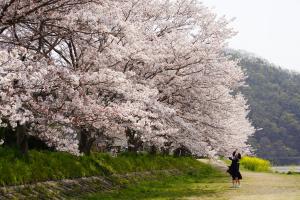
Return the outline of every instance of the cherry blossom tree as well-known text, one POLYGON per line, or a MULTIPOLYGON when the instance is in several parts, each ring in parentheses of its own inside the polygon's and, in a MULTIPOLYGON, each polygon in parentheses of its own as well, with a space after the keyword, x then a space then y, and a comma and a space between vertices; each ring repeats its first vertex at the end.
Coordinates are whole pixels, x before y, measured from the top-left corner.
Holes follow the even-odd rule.
POLYGON ((236 62, 232 61, 223 53, 227 40, 235 34, 228 26, 228 21, 223 18, 219 18, 198 1, 180 0, 171 1, 151 0, 74 1, 56 0, 32 1, 26 0, 18 1, 10 0, 0 3, 0 46, 3 50, 0 63, 3 67, 0 78, 0 82, 6 83, 0 90, 10 100, 1 100, 0 115, 4 124, 8 124, 13 128, 24 128, 60 150, 65 150, 78 154, 78 145, 81 152, 88 154, 92 143, 98 137, 125 138, 126 135, 134 141, 170 151, 183 146, 189 149, 193 154, 202 155, 224 154, 228 149, 237 147, 247 149, 246 140, 254 131, 247 118, 246 100, 240 95, 233 95, 235 90, 244 85, 245 75, 236 62), (25 51, 29 51, 29 55, 18 51, 18 57, 13 55, 14 49, 20 47, 25 51), (30 82, 32 76, 39 77, 30 82), (17 87, 21 82, 22 90, 17 87), (5 87, 10 88, 8 93, 5 87))
MULTIPOLYGON (((16 129, 18 138, 23 138, 22 142, 26 142, 26 132, 32 135, 39 137, 50 145, 62 150, 69 149, 70 152, 76 153, 76 135, 80 136, 80 152, 89 153, 92 141, 102 134, 115 132, 124 133, 125 127, 131 127, 137 130, 146 132, 149 127, 155 125, 155 121, 156 115, 146 110, 155 109, 155 105, 151 102, 152 96, 157 94, 156 90, 150 89, 142 85, 134 85, 123 73, 105 69, 96 72, 80 74, 76 71, 49 64, 47 60, 33 61, 29 53, 23 52, 15 49, 10 52, 2 51, 0 83, 1 81, 1 103, 0 110, 1 118, 5 125, 9 125, 11 128, 16 129)), ((27 147, 25 145, 22 152, 26 152, 27 147)))
MULTIPOLYGON (((158 101, 164 105, 176 110, 176 117, 168 124, 181 131, 162 134, 158 134, 155 139, 164 143, 170 141, 177 145, 185 144, 189 147, 194 146, 193 151, 199 154, 215 153, 218 148, 215 138, 222 138, 231 133, 225 130, 231 124, 223 125, 225 120, 236 115, 233 109, 229 110, 230 102, 235 100, 231 95, 232 91, 243 85, 245 77, 243 71, 237 66, 236 62, 231 61, 223 54, 223 50, 226 45, 226 40, 235 34, 228 26, 228 22, 224 19, 219 19, 206 8, 194 1, 121 1, 113 1, 103 6, 94 6, 91 13, 107 13, 105 20, 98 21, 94 17, 86 18, 83 24, 94 24, 91 28, 100 26, 102 30, 106 30, 101 38, 107 38, 98 45, 93 42, 97 47, 98 56, 101 60, 101 64, 109 63, 108 66, 122 72, 134 71, 136 76, 132 79, 138 82, 147 83, 150 87, 158 89, 158 101)), ((83 21, 78 19, 86 15, 86 10, 72 15, 74 21, 83 21)), ((247 136, 254 131, 251 128, 247 136)), ((96 68, 100 66, 100 63, 93 66, 96 68)))

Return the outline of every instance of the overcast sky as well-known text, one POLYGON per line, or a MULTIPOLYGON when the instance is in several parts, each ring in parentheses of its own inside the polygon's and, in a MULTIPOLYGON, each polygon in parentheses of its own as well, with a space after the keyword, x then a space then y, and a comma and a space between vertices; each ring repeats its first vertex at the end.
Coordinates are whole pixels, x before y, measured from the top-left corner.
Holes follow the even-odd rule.
POLYGON ((219 15, 224 15, 229 19, 236 18, 232 25, 239 34, 229 42, 229 46, 236 49, 242 49, 256 54, 283 68, 288 68, 300 72, 300 0, 200 0, 205 5, 211 8, 219 15))

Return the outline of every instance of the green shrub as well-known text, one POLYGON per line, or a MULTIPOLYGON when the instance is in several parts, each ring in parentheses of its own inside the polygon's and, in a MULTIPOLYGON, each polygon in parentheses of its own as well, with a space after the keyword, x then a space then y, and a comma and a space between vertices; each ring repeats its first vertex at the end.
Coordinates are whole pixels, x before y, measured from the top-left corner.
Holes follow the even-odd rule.
POLYGON ((251 170, 249 171, 262 172, 266 172, 270 171, 271 166, 270 161, 255 157, 253 157, 246 156, 241 159, 240 164, 246 169, 251 170))

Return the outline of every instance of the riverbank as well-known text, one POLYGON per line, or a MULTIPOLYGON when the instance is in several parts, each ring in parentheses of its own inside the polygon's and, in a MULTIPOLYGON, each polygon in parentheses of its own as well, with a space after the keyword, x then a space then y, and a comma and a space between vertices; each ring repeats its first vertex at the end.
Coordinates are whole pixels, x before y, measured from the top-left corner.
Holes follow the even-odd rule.
POLYGON ((272 166, 272 170, 273 172, 284 173, 300 173, 300 166, 274 166, 273 168, 272 166))

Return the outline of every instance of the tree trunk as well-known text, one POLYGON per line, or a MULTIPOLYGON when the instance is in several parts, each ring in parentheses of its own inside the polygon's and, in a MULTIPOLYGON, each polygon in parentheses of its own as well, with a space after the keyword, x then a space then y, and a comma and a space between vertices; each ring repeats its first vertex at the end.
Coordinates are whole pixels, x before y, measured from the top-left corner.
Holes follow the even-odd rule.
POLYGON ((17 143, 17 145, 23 155, 27 154, 28 152, 28 137, 26 133, 26 126, 24 125, 18 125, 16 129, 17 143))
POLYGON ((150 148, 149 152, 152 156, 153 155, 157 154, 157 147, 155 145, 151 145, 150 148))
POLYGON ((93 144, 96 139, 89 136, 85 130, 83 130, 83 132, 82 130, 80 134, 79 149, 80 153, 84 153, 86 155, 90 155, 91 149, 91 148, 93 144))
POLYGON ((142 149, 143 143, 138 135, 136 135, 136 131, 129 129, 131 128, 126 128, 125 133, 126 133, 128 149, 129 152, 137 153, 138 151, 142 149))

